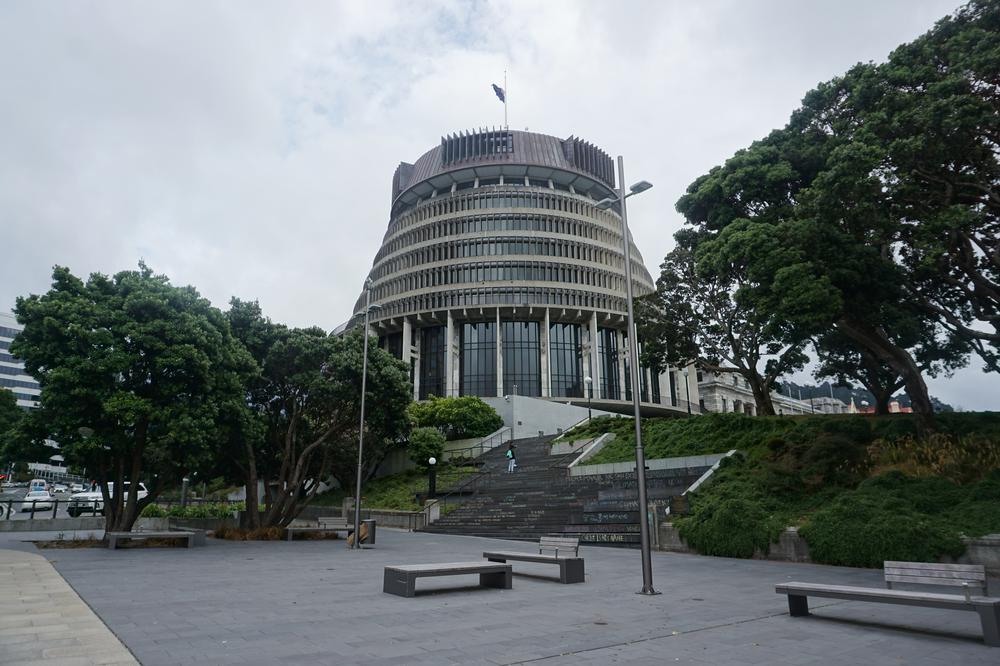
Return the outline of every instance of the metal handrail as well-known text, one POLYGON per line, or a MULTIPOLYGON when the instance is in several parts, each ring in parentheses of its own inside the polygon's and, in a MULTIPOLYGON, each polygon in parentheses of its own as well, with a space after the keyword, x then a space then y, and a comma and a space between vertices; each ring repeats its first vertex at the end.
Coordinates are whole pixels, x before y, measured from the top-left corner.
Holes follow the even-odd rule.
POLYGON ((455 458, 469 458, 473 459, 479 457, 485 452, 501 446, 506 442, 512 441, 512 428, 508 426, 504 426, 489 435, 485 436, 479 443, 470 447, 445 451, 442 455, 442 461, 449 461, 455 458), (503 435, 507 435, 506 441, 503 435), (468 452, 467 457, 464 452, 468 452))

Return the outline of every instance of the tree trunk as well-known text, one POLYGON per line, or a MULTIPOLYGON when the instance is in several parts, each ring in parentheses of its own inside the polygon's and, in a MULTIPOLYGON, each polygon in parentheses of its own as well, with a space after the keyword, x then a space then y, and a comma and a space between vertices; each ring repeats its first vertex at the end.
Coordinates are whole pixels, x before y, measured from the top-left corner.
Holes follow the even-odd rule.
POLYGON ((256 463, 256 457, 251 444, 246 441, 245 446, 247 453, 247 460, 246 489, 244 521, 241 526, 247 529, 256 529, 260 527, 260 518, 258 488, 258 475, 256 463))
POLYGON ((877 359, 899 375, 902 379, 907 392, 911 399, 912 408, 917 418, 918 434, 925 435, 935 432, 936 428, 933 411, 926 385, 919 368, 909 352, 892 343, 883 331, 864 323, 845 317, 837 321, 837 328, 863 349, 867 350, 877 359))
POLYGON ((746 377, 754 396, 756 407, 757 415, 764 416, 775 416, 775 411, 770 394, 770 383, 755 373, 749 373, 746 377))

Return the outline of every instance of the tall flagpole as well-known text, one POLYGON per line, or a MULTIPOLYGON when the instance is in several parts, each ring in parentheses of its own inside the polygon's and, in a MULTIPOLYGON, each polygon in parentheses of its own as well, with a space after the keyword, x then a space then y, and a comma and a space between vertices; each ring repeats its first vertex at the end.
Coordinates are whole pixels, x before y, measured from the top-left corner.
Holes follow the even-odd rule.
POLYGON ((504 77, 504 114, 505 112, 504 128, 505 130, 509 129, 507 113, 507 100, 509 97, 509 91, 507 79, 507 71, 505 68, 504 77))

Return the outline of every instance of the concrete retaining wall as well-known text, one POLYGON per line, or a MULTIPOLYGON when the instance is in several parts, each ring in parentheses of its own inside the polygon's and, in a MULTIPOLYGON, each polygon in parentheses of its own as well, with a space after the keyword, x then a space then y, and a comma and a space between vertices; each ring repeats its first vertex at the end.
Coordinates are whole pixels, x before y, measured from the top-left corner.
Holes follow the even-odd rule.
MULTIPOLYGON (((0 521, 0 532, 63 531, 103 531, 105 524, 104 516, 88 516, 86 517, 24 520, 10 520, 0 521)), ((135 529, 160 531, 168 529, 168 518, 140 518, 136 521, 135 529)))
MULTIPOLYGON (((521 396, 507 396, 505 397, 487 397, 482 399, 497 411, 506 426, 512 427, 514 439, 537 437, 540 432, 545 435, 558 434, 588 418, 588 408, 553 401, 521 396)), ((611 414, 601 410, 593 409, 593 417, 611 414)))
MULTIPOLYGON (((1000 533, 976 538, 962 538, 967 547, 965 553, 954 562, 966 564, 983 564, 990 576, 1000 576, 1000 533)), ((772 543, 767 554, 756 552, 754 558, 780 561, 803 562, 811 562, 808 545, 803 537, 798 535, 797 528, 789 527, 780 535, 777 543, 772 543)), ((659 549, 663 551, 698 554, 682 540, 673 524, 669 522, 660 522, 657 532, 659 549)), ((952 562, 951 558, 945 558, 943 562, 952 562)))
MULTIPOLYGON (((712 466, 728 454, 711 454, 707 455, 676 457, 663 459, 646 460, 646 465, 649 470, 656 470, 690 468, 707 468, 712 466)), ((571 468, 571 476, 586 476, 610 474, 617 474, 634 472, 636 468, 636 462, 611 463, 594 465, 577 465, 571 468)))

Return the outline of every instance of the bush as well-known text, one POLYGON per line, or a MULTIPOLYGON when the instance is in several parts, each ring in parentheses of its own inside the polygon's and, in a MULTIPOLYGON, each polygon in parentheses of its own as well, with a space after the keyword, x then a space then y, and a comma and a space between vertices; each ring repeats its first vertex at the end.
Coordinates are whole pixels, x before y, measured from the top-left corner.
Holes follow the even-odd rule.
POLYGON ((445 442, 445 438, 437 428, 425 427, 412 429, 407 447, 407 451, 410 458, 420 469, 426 470, 428 466, 428 459, 434 457, 440 462, 445 442))
POLYGON ((483 437, 492 433, 503 426, 503 421, 496 411, 481 399, 474 396, 439 398, 432 396, 428 401, 412 403, 408 409, 409 418, 415 427, 430 427, 439 429, 448 440, 483 437))
POLYGON ((246 506, 242 501, 232 503, 205 503, 191 504, 185 507, 175 505, 167 508, 154 504, 148 505, 142 512, 141 516, 151 518, 155 517, 194 518, 222 518, 231 517, 234 512, 243 510, 246 506))

